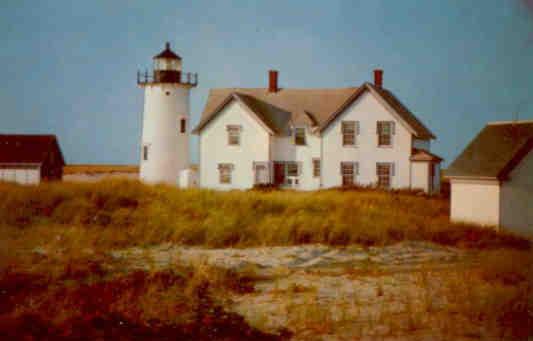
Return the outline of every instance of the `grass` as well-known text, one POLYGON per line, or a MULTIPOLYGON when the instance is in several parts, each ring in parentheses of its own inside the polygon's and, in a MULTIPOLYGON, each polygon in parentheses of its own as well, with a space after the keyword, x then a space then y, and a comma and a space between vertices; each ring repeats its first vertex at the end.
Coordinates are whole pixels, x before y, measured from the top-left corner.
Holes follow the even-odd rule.
MULTIPOLYGON (((385 245, 406 240, 423 241, 469 249, 480 256, 477 263, 467 269, 451 269, 449 275, 423 271, 414 275, 417 295, 404 297, 384 282, 377 285, 373 302, 352 302, 339 296, 339 306, 346 305, 335 319, 330 318, 330 306, 319 301, 318 290, 295 283, 277 293, 288 297, 293 329, 317 333, 331 333, 344 324, 365 331, 385 324, 384 333, 392 335, 408 325, 413 332, 433 327, 426 315, 442 316, 443 326, 453 336, 457 331, 456 316, 488 326, 494 324, 496 329, 517 337, 532 336, 526 327, 533 317, 533 261, 527 240, 511 234, 477 226, 450 223, 448 200, 399 192, 386 192, 363 189, 308 192, 275 191, 219 192, 204 190, 182 190, 165 186, 146 186, 138 182, 115 180, 95 183, 47 183, 31 187, 0 183, 0 339, 47 339, 51 340, 110 339, 276 340, 289 338, 288 332, 272 335, 249 324, 240 316, 226 310, 228 296, 253 292, 255 278, 252 274, 214 268, 202 263, 187 268, 174 263, 172 269, 133 271, 109 256, 110 250, 134 246, 144 247, 165 242, 212 247, 233 247, 291 245, 315 243, 343 246, 352 244, 385 245), (402 322, 393 311, 388 313, 389 299, 406 299, 409 320, 402 322), (367 320, 365 306, 379 301, 383 306, 367 320), (362 325, 354 325, 353 319, 363 319, 362 325), (304 296, 304 305, 297 299, 304 296), (294 308, 289 302, 295 298, 294 308)), ((381 281, 391 277, 381 269, 370 267, 345 274, 349 280, 381 281)))
POLYGON ((342 246, 351 244, 384 245, 406 240, 420 240, 459 247, 493 249, 501 247, 529 248, 529 241, 511 234, 471 225, 451 223, 448 218, 449 205, 447 200, 402 193, 363 190, 355 191, 328 190, 315 192, 274 191, 220 192, 205 190, 182 190, 165 186, 147 186, 135 181, 113 180, 94 184, 80 183, 47 183, 32 188, 10 184, 0 184, 0 234, 4 236, 5 247, 27 248, 41 246, 44 239, 50 248, 113 248, 169 242, 180 244, 213 247, 234 247, 288 245, 319 243, 342 246))
POLYGON ((239 276, 231 272, 212 268, 202 265, 190 268, 178 267, 162 271, 139 271, 124 273, 104 270, 104 265, 113 262, 101 258, 96 262, 92 259, 71 259, 60 264, 50 264, 46 261, 37 262, 37 267, 30 270, 24 270, 19 267, 9 267, 0 271, 0 339, 76 340, 109 339, 115 338, 131 340, 149 339, 154 340, 279 340, 281 336, 267 334, 249 326, 240 316, 227 311, 218 303, 213 300, 213 291, 241 291, 239 276))
POLYGON ((89 164, 71 164, 64 167, 63 170, 64 174, 74 174, 85 173, 89 174, 110 173, 118 172, 123 173, 139 173, 139 167, 135 165, 125 165, 89 164))

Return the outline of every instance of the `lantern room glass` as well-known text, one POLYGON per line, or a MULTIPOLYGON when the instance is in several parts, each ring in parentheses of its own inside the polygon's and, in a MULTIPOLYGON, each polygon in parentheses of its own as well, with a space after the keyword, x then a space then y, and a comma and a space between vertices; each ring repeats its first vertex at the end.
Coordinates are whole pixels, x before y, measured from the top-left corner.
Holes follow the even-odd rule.
POLYGON ((158 58, 154 59, 154 70, 159 71, 181 71, 181 61, 178 59, 161 58, 158 58))

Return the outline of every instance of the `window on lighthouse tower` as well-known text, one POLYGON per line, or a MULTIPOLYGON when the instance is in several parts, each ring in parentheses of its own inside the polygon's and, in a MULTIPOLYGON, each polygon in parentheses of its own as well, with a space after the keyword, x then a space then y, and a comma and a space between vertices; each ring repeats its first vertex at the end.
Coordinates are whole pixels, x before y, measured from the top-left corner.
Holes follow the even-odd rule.
POLYGON ((185 133, 186 131, 186 119, 182 118, 180 121, 180 133, 185 133))

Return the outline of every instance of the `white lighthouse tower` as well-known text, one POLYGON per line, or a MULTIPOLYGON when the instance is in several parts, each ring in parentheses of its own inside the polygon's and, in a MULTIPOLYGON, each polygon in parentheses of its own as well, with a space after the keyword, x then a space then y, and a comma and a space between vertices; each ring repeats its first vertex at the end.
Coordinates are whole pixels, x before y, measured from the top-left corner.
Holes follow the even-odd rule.
POLYGON ((153 71, 150 75, 147 70, 144 74, 137 72, 137 84, 145 89, 140 166, 140 179, 148 183, 166 183, 176 185, 178 184, 180 172, 189 167, 189 90, 197 85, 197 74, 182 73, 182 59, 170 49, 170 45, 167 41, 164 51, 153 57, 153 71))

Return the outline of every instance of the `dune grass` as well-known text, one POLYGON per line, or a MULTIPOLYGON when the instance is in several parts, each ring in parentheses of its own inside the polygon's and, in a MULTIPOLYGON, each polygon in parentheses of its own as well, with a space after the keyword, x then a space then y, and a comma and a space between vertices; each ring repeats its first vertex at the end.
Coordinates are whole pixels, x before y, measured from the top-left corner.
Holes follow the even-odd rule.
MULTIPOLYGON (((240 316, 224 310, 223 298, 230 292, 247 292, 253 289, 253 280, 241 274, 200 264, 189 268, 177 265, 171 269, 129 272, 108 255, 110 250, 131 246, 145 246, 167 242, 208 247, 294 245, 305 243, 382 245, 408 240, 423 241, 465 248, 474 248, 482 255, 474 270, 453 283, 453 276, 435 282, 450 289, 451 298, 456 298, 459 314, 479 319, 488 314, 496 320, 498 328, 504 327, 521 336, 531 334, 521 327, 531 319, 531 263, 529 242, 514 235, 476 226, 450 223, 448 200, 408 194, 366 190, 302 192, 280 191, 219 192, 206 190, 181 190, 166 186, 147 186, 135 181, 110 180, 96 183, 48 183, 33 187, 0 184, 0 338, 15 339, 24 337, 58 339, 101 338, 103 331, 116 338, 132 339, 141 335, 155 340, 179 336, 185 339, 237 339, 266 340, 287 339, 286 335, 268 335, 247 324, 240 316), (478 299, 480 291, 487 294, 478 299)), ((311 330, 317 320, 323 325, 325 315, 316 304, 303 305, 302 326, 311 330)), ((312 294, 312 289, 295 285, 289 288, 291 295, 312 294)), ((389 286, 378 290, 377 298, 388 296, 389 286)), ((430 289, 432 278, 420 285, 430 289)), ((439 297, 427 288, 427 297, 439 297)), ((361 277, 376 275, 356 274, 361 277)))
POLYGON ((472 225, 449 223, 449 203, 446 199, 418 196, 413 194, 363 190, 348 191, 330 190, 311 192, 274 191, 270 192, 252 191, 243 192, 239 191, 222 192, 195 189, 181 190, 166 186, 147 186, 135 181, 111 180, 93 184, 79 183, 50 183, 27 187, 10 184, 0 184, 0 233, 11 247, 36 247, 44 240, 59 247, 99 247, 108 248, 155 244, 165 242, 212 247, 230 247, 293 245, 308 243, 322 243, 332 245, 362 244, 367 245, 383 245, 405 240, 419 240, 460 247, 487 248, 509 247, 526 249, 530 242, 514 235, 472 225))

